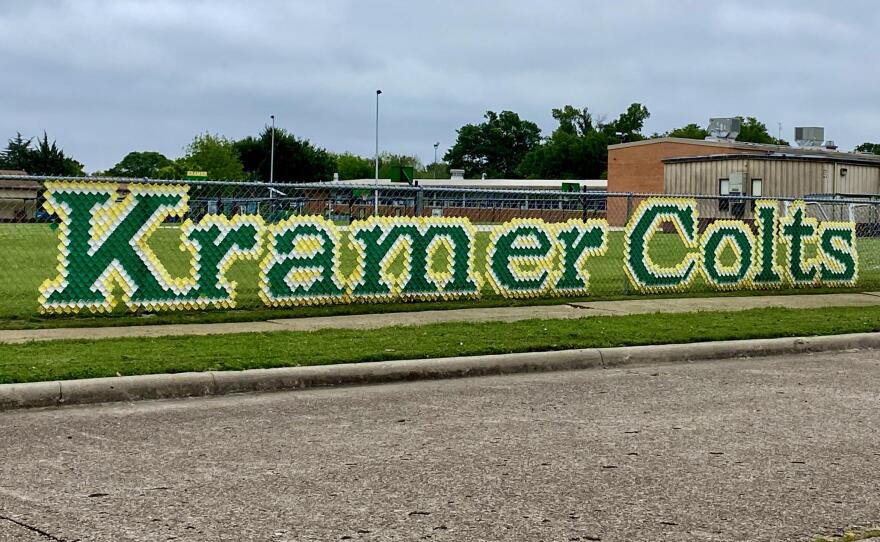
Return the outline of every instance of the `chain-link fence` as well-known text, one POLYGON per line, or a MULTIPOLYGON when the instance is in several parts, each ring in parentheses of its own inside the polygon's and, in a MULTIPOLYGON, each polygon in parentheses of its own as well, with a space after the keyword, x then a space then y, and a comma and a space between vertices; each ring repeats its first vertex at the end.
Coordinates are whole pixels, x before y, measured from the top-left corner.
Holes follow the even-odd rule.
MULTIPOLYGON (((589 297, 608 298, 635 292, 624 270, 624 227, 644 199, 658 194, 625 194, 526 189, 492 189, 341 182, 310 184, 274 184, 250 182, 175 181, 113 178, 64 179, 6 176, 0 178, 0 320, 28 319, 40 313, 41 285, 59 275, 59 216, 45 209, 46 182, 85 183, 98 191, 113 189, 115 201, 97 202, 105 206, 122 202, 127 195, 149 185, 168 187, 185 185, 188 200, 178 215, 165 217, 143 241, 147 251, 163 264, 170 278, 190 275, 194 256, 181 245, 186 220, 197 223, 207 216, 259 216, 264 225, 278 224, 292 217, 321 216, 324 224, 333 224, 340 237, 338 275, 344 278, 356 274, 359 263, 356 243, 352 243, 350 226, 372 217, 430 217, 467 218, 475 230, 475 269, 485 275, 492 227, 516 219, 538 219, 555 224, 572 220, 607 219, 607 250, 588 259, 589 297)), ((858 289, 880 289, 880 202, 869 197, 818 195, 803 198, 806 216, 823 221, 855 222, 859 260, 858 289)), ((699 233, 719 219, 739 219, 756 231, 755 208, 757 198, 738 196, 679 195, 697 200, 699 233)), ((235 284, 235 308, 267 307, 266 295, 261 295, 261 257, 253 255, 233 262, 225 275, 235 284)), ((648 256, 657 266, 675 266, 688 250, 671 223, 665 223, 648 248, 648 256)), ((713 291, 699 276, 687 290, 688 294, 713 291)), ((485 281, 480 281, 483 299, 502 299, 485 281)), ((784 216, 795 199, 776 199, 780 216, 784 216)), ((448 254, 431 246, 432 258, 451 260, 448 254)), ((124 314, 130 309, 121 303, 111 314, 124 314)), ((391 272, 406 272, 399 262, 392 265, 391 272)), ((193 303, 186 308, 206 308, 207 304, 193 303)), ((418 294, 404 300, 430 299, 418 294)), ((103 281, 109 280, 106 272, 96 274, 103 281)), ((721 257, 735 259, 736 253, 721 257)))

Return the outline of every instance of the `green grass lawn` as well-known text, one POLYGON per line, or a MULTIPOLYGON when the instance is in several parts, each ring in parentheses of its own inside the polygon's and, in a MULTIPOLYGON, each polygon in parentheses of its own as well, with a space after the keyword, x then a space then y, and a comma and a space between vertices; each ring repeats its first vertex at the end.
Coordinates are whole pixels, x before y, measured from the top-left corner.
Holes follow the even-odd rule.
POLYGON ((654 344, 880 331, 880 307, 848 307, 802 310, 769 308, 738 312, 723 312, 595 317, 576 320, 534 320, 511 323, 458 323, 370 330, 326 330, 311 332, 282 332, 205 336, 40 342, 17 345, 0 345, 0 383, 10 383, 125 375, 215 370, 231 370, 454 356, 654 344))
MULTIPOLYGON (((271 309, 264 306, 257 294, 258 263, 250 261, 237 262, 230 270, 228 277, 237 282, 237 309, 229 311, 207 311, 179 312, 150 315, 132 315, 120 306, 112 315, 40 316, 38 308, 38 287, 45 279, 55 275, 57 262, 57 232, 45 224, 5 224, 0 227, 0 328, 119 325, 196 322, 243 321, 282 317, 316 316, 357 313, 515 305, 583 300, 588 298, 510 300, 499 297, 486 287, 482 299, 445 302, 422 302, 342 305, 338 306, 271 309)), ((611 232, 607 255, 588 260, 587 268, 591 275, 591 299, 614 299, 627 295, 623 270, 623 233, 611 232)), ((150 242, 152 248, 173 275, 183 276, 188 273, 189 255, 179 250, 179 229, 166 227, 157 231, 150 242)), ((861 274, 859 290, 880 288, 880 239, 859 239, 861 274)), ((651 257, 662 266, 680 261, 684 248, 676 236, 662 234, 655 237, 650 252, 651 257)), ((480 232, 477 239, 477 269, 484 272, 488 233, 480 232)), ((345 237, 342 249, 342 269, 345 274, 351 273, 355 264, 354 254, 345 237)), ((720 295, 709 289, 699 278, 689 292, 673 296, 720 295)), ((794 293, 796 290, 776 290, 771 293, 794 293)), ((399 261, 392 265, 392 272, 401 268, 399 261)), ((722 260, 731 258, 731 254, 724 254, 722 260)), ((441 251, 436 257, 441 258, 446 255, 441 251)), ((742 291, 735 295, 749 295, 742 291)))

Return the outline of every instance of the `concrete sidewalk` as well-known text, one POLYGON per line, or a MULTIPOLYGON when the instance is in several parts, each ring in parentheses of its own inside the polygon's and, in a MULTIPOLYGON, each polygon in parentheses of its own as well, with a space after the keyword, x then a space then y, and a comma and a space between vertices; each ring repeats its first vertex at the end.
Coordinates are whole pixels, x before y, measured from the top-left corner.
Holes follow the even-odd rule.
POLYGON ((220 334, 286 331, 312 331, 324 329, 372 329, 396 326, 416 326, 439 323, 462 322, 511 322, 532 319, 575 319, 595 316, 712 311, 737 311, 773 307, 798 309, 836 307, 880 306, 880 292, 857 293, 663 299, 639 299, 612 301, 581 302, 557 305, 461 309, 284 319, 250 322, 201 324, 153 325, 89 328, 65 328, 22 330, 0 330, 0 344, 16 344, 34 341, 174 336, 196 336, 220 334))

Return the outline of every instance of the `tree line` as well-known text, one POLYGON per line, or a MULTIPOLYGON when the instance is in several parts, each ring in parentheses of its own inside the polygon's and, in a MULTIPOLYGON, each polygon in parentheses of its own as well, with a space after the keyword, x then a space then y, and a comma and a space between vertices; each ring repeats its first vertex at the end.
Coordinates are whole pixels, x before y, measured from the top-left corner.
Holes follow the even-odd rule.
MULTIPOLYGON (((259 135, 232 140, 220 135, 207 133, 198 135, 185 147, 183 156, 173 160, 156 151, 134 151, 129 153, 110 169, 91 173, 96 176, 167 179, 183 179, 189 171, 205 171, 209 179, 264 181, 270 180, 272 136, 271 128, 267 127, 259 135)), ((375 172, 375 159, 348 153, 333 153, 314 145, 306 139, 297 138, 285 129, 275 128, 274 178, 280 182, 330 181, 336 172, 341 179, 373 178, 375 172)), ((7 147, 0 152, 0 169, 24 171, 31 175, 86 176, 83 164, 66 155, 44 132, 43 139, 24 138, 20 133, 8 140, 7 147)), ((379 155, 380 177, 389 178, 393 166, 401 165, 414 167, 417 176, 442 178, 449 175, 446 164, 424 164, 415 156, 384 152, 379 155)))
MULTIPOLYGON (((465 125, 458 129, 455 143, 438 163, 424 164, 416 156, 384 152, 380 154, 380 178, 388 178, 394 165, 412 166, 418 178, 448 178, 450 169, 463 169, 466 178, 503 178, 586 179, 605 178, 607 174, 607 149, 609 145, 662 137, 705 139, 709 134, 708 129, 694 122, 662 133, 643 135, 643 127, 650 114, 645 105, 634 103, 612 120, 595 116, 587 109, 567 105, 551 110, 557 125, 549 136, 543 137, 537 124, 511 111, 487 111, 480 123, 465 125)), ((188 171, 204 171, 210 179, 269 181, 271 168, 272 128, 267 126, 260 134, 235 140, 211 133, 198 134, 185 148, 183 156, 173 159, 154 151, 135 151, 128 154, 109 170, 93 173, 99 176, 175 179, 184 178, 188 171)), ((373 178, 375 159, 347 152, 333 153, 281 128, 275 128, 274 179, 279 182, 310 182, 331 180, 336 172, 341 180, 373 178)), ((17 133, 0 153, 0 169, 21 170, 33 175, 81 176, 85 174, 82 164, 68 155, 44 133, 42 138, 26 138, 17 133)), ((786 141, 772 137, 765 124, 754 117, 745 115, 737 141, 789 145, 786 141)), ((857 152, 880 154, 880 144, 866 142, 855 148, 857 152)))
MULTIPOLYGON (((645 122, 651 115, 643 104, 633 103, 616 118, 610 121, 594 117, 587 108, 576 108, 570 105, 553 109, 551 114, 558 124, 549 137, 543 138, 536 123, 520 118, 515 112, 505 111, 498 113, 488 110, 481 124, 468 124, 459 129, 457 141, 443 158, 452 166, 464 168, 467 178, 483 173, 492 178, 594 179, 607 177, 607 150, 609 145, 662 137, 676 137, 702 140, 709 136, 708 130, 694 123, 662 133, 655 133, 647 136, 642 133, 645 122)), ((766 125, 753 117, 739 117, 743 127, 736 141, 789 145, 786 141, 772 137, 768 132, 766 125)))

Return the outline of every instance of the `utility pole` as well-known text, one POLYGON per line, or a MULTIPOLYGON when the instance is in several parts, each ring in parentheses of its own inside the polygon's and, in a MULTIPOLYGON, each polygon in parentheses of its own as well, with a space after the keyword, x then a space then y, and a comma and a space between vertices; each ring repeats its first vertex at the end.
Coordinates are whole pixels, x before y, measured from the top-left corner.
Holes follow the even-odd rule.
POLYGON ((274 159, 275 143, 274 145, 275 137, 275 119, 274 114, 270 116, 272 122, 271 131, 271 140, 270 163, 270 183, 274 183, 274 159))
POLYGON ((375 180, 378 184, 379 174, 379 96, 383 91, 376 89, 376 111, 375 134, 375 180))

